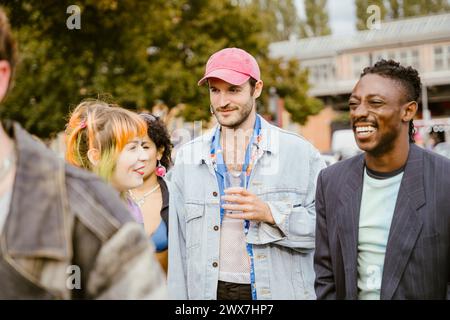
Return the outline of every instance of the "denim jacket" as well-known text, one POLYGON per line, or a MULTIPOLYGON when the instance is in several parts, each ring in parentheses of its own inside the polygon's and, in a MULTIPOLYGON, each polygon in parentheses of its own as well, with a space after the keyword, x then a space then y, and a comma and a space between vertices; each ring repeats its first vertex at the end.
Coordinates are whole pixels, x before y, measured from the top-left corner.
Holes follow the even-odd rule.
MULTIPOLYGON (((314 284, 313 256, 315 241, 315 191, 318 172, 326 166, 318 151, 302 137, 274 126, 262 119, 261 127, 262 139, 259 145, 260 151, 250 177, 248 189, 269 205, 276 224, 272 225, 262 222, 252 222, 245 240, 253 246, 255 285, 258 299, 315 299, 314 284)), ((216 299, 217 286, 219 273, 220 215, 219 209, 220 195, 214 169, 210 157, 211 142, 214 134, 214 130, 182 146, 177 154, 175 165, 170 174, 169 235, 169 270, 168 274, 169 296, 175 299, 216 299)))

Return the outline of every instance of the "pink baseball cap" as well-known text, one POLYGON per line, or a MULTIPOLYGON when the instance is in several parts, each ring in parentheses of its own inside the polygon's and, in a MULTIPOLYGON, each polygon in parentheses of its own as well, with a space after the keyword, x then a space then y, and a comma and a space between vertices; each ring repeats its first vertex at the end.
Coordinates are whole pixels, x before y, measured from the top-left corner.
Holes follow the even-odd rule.
POLYGON ((213 54, 209 59, 206 65, 205 73, 202 79, 198 83, 198 85, 203 85, 208 78, 217 78, 232 84, 235 85, 240 85, 247 81, 251 77, 256 80, 260 80, 260 70, 257 62, 254 57, 242 49, 236 48, 225 48, 213 54))

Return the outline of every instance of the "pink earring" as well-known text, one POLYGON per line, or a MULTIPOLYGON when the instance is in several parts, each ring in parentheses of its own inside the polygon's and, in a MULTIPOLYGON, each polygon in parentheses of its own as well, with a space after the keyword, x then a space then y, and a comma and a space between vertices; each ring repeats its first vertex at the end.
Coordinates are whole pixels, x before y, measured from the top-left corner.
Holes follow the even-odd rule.
POLYGON ((166 169, 160 162, 160 160, 157 160, 157 166, 155 172, 158 177, 164 177, 166 174, 166 169))

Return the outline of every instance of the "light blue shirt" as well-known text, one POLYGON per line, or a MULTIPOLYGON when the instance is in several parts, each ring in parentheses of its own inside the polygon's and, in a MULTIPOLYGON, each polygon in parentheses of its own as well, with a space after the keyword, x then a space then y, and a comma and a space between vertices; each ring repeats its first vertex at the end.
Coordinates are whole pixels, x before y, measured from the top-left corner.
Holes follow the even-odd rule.
POLYGON ((393 215, 401 182, 403 176, 403 172, 392 177, 384 179, 377 179, 369 176, 364 169, 364 180, 360 212, 358 246, 358 298, 366 300, 379 300, 384 262, 388 238, 393 215))
MULTIPOLYGON (((249 179, 248 190, 269 204, 276 226, 261 222, 251 222, 245 240, 253 246, 255 282, 258 299, 315 299, 313 259, 315 240, 315 192, 318 174, 326 166, 317 150, 308 142, 299 136, 276 127, 261 118, 261 134, 260 151, 249 179)), ((170 202, 169 207, 169 263, 168 278, 169 296, 174 299, 216 299, 219 273, 220 225, 220 193, 215 172, 210 155, 211 143, 215 130, 215 129, 181 147, 177 153, 175 165, 169 173, 170 202)))

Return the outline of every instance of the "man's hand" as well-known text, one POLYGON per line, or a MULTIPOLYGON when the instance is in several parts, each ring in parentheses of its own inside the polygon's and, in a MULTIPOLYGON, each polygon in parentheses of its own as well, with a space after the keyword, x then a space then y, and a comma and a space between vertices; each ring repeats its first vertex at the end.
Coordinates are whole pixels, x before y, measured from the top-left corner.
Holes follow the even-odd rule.
POLYGON ((238 211, 242 211, 242 213, 225 214, 227 218, 239 219, 257 221, 265 222, 269 224, 275 224, 269 205, 261 200, 254 194, 242 188, 238 187, 230 188, 225 190, 225 195, 221 198, 225 201, 230 203, 223 204, 222 206, 225 210, 238 211))

